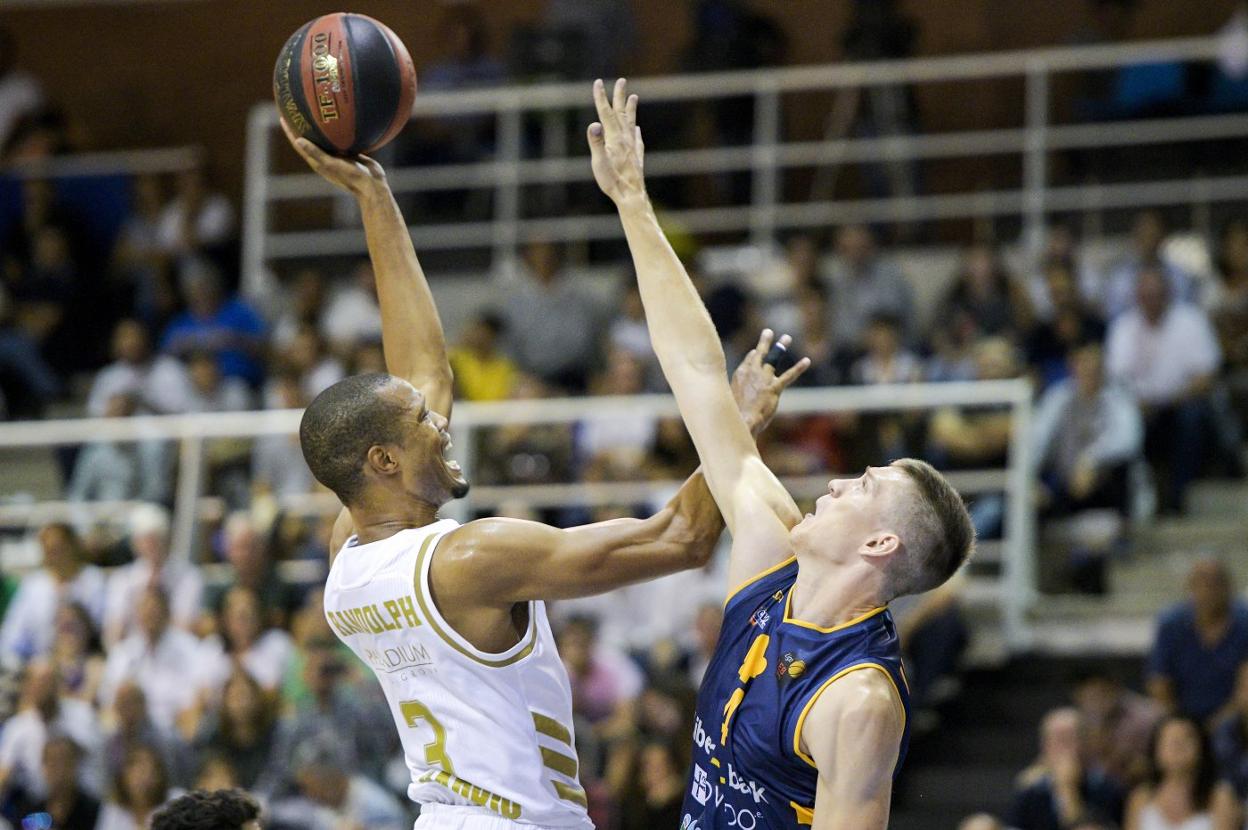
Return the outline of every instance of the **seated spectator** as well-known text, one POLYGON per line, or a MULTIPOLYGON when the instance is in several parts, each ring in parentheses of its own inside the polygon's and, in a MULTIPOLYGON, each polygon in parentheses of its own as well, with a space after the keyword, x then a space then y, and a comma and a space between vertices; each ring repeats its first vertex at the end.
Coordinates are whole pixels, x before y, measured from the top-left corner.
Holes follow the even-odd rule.
POLYGON ((798 385, 815 387, 839 385, 849 378, 853 355, 851 350, 837 346, 836 341, 830 336, 828 323, 831 314, 826 290, 821 282, 799 287, 794 297, 795 313, 789 316, 796 318, 796 328, 781 327, 779 323, 772 329, 781 332, 793 332, 797 354, 811 358, 811 366, 797 381, 798 385))
POLYGON ((681 809, 685 786, 684 766, 671 744, 661 741, 650 741, 643 746, 637 756, 629 787, 619 793, 618 826, 623 830, 649 830, 661 827, 678 827, 681 822, 681 809))
POLYGON ((220 275, 210 266, 199 264, 182 277, 186 299, 187 310, 173 319, 162 336, 160 347, 162 352, 185 358, 194 353, 207 352, 215 358, 221 374, 227 378, 237 378, 256 388, 263 378, 262 352, 266 327, 262 318, 242 299, 225 295, 220 275))
MULTIPOLYGON (((280 721, 269 768, 257 786, 258 791, 278 796, 295 784, 296 770, 291 763, 301 746, 320 742, 337 747, 343 754, 349 768, 361 770, 370 777, 380 778, 388 761, 396 754, 397 735, 391 730, 376 729, 377 721, 385 722, 386 702, 375 695, 361 694, 348 682, 350 658, 342 653, 340 645, 321 614, 322 632, 309 638, 303 650, 302 693, 288 685, 285 697, 288 711, 280 721)), ((370 693, 376 685, 369 685, 370 693)))
POLYGON ((321 392, 346 376, 345 367, 337 358, 327 352, 326 346, 315 326, 305 325, 299 329, 280 354, 280 361, 287 369, 300 377, 304 394, 308 400, 315 398, 321 392))
POLYGON ((165 355, 152 355, 147 330, 137 320, 125 319, 118 323, 113 333, 111 348, 114 361, 102 369, 95 375, 87 401, 87 415, 103 418, 111 398, 119 394, 131 395, 138 398, 141 412, 157 414, 180 413, 190 411, 193 392, 186 367, 178 359, 165 355))
POLYGON ((351 354, 357 345, 364 342, 380 342, 381 332, 381 320, 373 271, 370 263, 365 260, 356 265, 347 283, 334 292, 320 320, 321 331, 335 353, 343 355, 351 354))
MULTIPOLYGON (((224 586, 218 586, 210 591, 205 603, 205 610, 215 617, 221 613, 226 594, 234 586, 248 588, 258 597, 264 616, 262 623, 264 627, 283 627, 289 614, 296 604, 293 588, 281 578, 267 542, 258 529, 255 520, 246 512, 235 512, 228 516, 223 526, 224 557, 231 567, 231 574, 224 586)), ((215 620, 205 626, 201 619, 201 630, 215 630, 215 620)))
POLYGON ((636 665, 623 654, 598 642, 596 620, 587 616, 575 616, 568 619, 558 635, 558 649, 569 676, 575 710, 596 727, 603 725, 611 718, 620 714, 642 691, 644 679, 636 665))
POLYGON ((85 702, 59 695, 56 670, 48 661, 36 660, 27 665, 24 672, 18 713, 6 722, 0 736, 0 793, 11 787, 19 788, 29 799, 43 799, 49 794, 48 783, 44 776, 43 757, 46 744, 52 736, 62 735, 71 739, 82 749, 89 760, 81 769, 81 783, 89 792, 98 793, 101 784, 97 759, 100 746, 100 734, 96 716, 91 706, 85 702))
POLYGON ((318 269, 306 268, 295 273, 291 279, 273 325, 271 342, 278 349, 286 348, 304 326, 312 325, 324 336, 320 326, 326 309, 327 287, 324 275, 318 269))
POLYGON ((146 697, 141 686, 134 680, 126 678, 117 689, 111 710, 105 710, 106 719, 110 724, 104 739, 102 756, 107 781, 120 774, 126 757, 136 747, 154 747, 159 750, 170 773, 171 780, 184 781, 188 779, 193 759, 185 751, 185 746, 174 731, 158 727, 149 716, 146 697))
POLYGON ((1240 420, 1248 423, 1248 219, 1240 218, 1228 224, 1222 234, 1217 266, 1217 280, 1205 299, 1205 306, 1212 318, 1225 359, 1225 378, 1232 400, 1238 411, 1240 420))
POLYGON ((1232 786, 1218 781, 1216 765, 1208 737, 1198 722, 1186 717, 1174 715, 1163 720, 1155 730, 1148 754, 1149 770, 1147 783, 1141 784, 1131 794, 1126 810, 1125 830, 1237 830, 1241 825, 1240 811, 1232 786))
POLYGON ((138 174, 131 180, 131 199, 130 212, 121 227, 112 254, 112 271, 114 278, 134 292, 132 302, 136 314, 147 326, 155 328, 168 321, 176 307, 176 297, 170 285, 168 259, 160 243, 160 219, 163 203, 161 182, 157 174, 138 174))
POLYGON ((1224 564, 1213 558, 1204 558, 1192 565, 1187 578, 1189 599, 1162 612, 1147 668, 1149 694, 1168 712, 1211 723, 1228 711, 1238 671, 1248 660, 1248 606, 1234 597, 1230 573, 1224 564))
MULTIPOLYGON (((257 437, 252 445, 251 460, 251 482, 253 491, 280 496, 305 494, 314 491, 315 482, 303 458, 297 434, 271 434, 257 437)), ((269 408, 284 409, 302 409, 309 402, 299 375, 283 370, 269 380, 267 395, 269 408)))
POLYGON ((394 797, 376 783, 353 770, 347 757, 336 744, 313 741, 300 746, 292 760, 299 789, 296 797, 274 801, 271 806, 271 817, 275 823, 314 830, 337 830, 343 827, 360 827, 372 830, 405 830, 411 823, 394 797))
POLYGON ((1248 797, 1248 664, 1243 664, 1239 670, 1231 703, 1225 715, 1214 727, 1211 738, 1220 777, 1232 785, 1241 801, 1248 797))
POLYGON ((578 284, 565 277, 560 249, 549 241, 532 242, 525 248, 520 273, 515 281, 506 286, 503 304, 508 350, 523 370, 569 392, 577 393, 585 391, 596 355, 598 338, 602 322, 597 305, 578 284), (560 325, 551 325, 551 313, 557 313, 560 325))
MULTIPOLYGON (((980 410, 942 409, 933 414, 929 430, 930 450, 941 463, 956 468, 1004 463, 1010 437, 1011 417, 1008 412, 996 409, 980 410)), ((999 338, 989 338, 977 343, 974 350, 977 380, 997 380, 1015 377, 1019 371, 1014 347, 1006 340, 999 338)))
POLYGON ((1048 500, 1046 511, 1050 516, 1063 516, 1089 509, 1110 508, 1125 516, 1128 512, 1128 465, 1140 455, 1143 439, 1142 420, 1136 403, 1120 389, 1106 382, 1101 347, 1094 342, 1082 345, 1071 354, 1071 378, 1050 387, 1039 400, 1034 421, 1035 456, 1048 500))
MULTIPOLYGON (((911 288, 898 268, 878 256, 872 232, 864 225, 848 225, 839 230, 836 243, 837 261, 830 280, 832 316, 830 335, 839 346, 854 348, 861 342, 865 328, 870 321, 882 315, 904 322, 912 320, 913 297, 911 288)), ((903 330, 903 341, 908 340, 911 333, 903 330)))
MULTIPOLYGON (((138 497, 141 484, 141 470, 137 445, 133 442, 95 441, 84 446, 76 457, 72 474, 65 490, 66 500, 72 502, 101 501, 126 501, 138 497)), ((115 418, 131 418, 138 410, 138 400, 133 396, 125 393, 113 395, 107 402, 104 417, 115 418)))
POLYGON ((46 406, 62 392, 62 381, 40 352, 39 345, 18 323, 8 290, 0 283, 0 417, 13 418, 39 418, 46 406))
POLYGON ((174 799, 153 816, 150 830, 260 830, 260 805, 249 795, 237 789, 219 789, 192 792, 174 799))
POLYGON ((1068 708, 1051 711, 1042 722, 1040 732, 1041 749, 1038 761, 1019 776, 1006 824, 1017 830, 1060 830, 1087 817, 1119 822, 1123 812, 1123 793, 1118 785, 1085 757, 1083 749, 1083 727, 1078 710, 1068 708))
POLYGON ((52 735, 45 744, 42 753, 42 771, 46 787, 45 795, 38 797, 20 791, 11 798, 9 807, 5 812, 7 818, 20 823, 25 817, 38 813, 47 813, 51 818, 53 827, 69 830, 94 830, 101 808, 100 802, 81 788, 81 767, 84 760, 83 751, 73 739, 64 735, 52 735))
POLYGON ((950 697, 948 689, 956 687, 956 677, 962 657, 970 638, 963 612, 962 595, 966 581, 958 574, 938 588, 923 594, 900 597, 890 604, 906 661, 912 707, 915 711, 928 710, 950 697))
POLYGON ((1071 266, 1062 260, 1054 260, 1045 267, 1045 279, 1050 309, 1049 316, 1029 331, 1024 339, 1027 363, 1038 373, 1041 389, 1069 377, 1070 353, 1082 343, 1103 341, 1106 329, 1103 321, 1087 304, 1081 296, 1071 266))
MULTIPOLYGON (((634 480, 642 475, 647 449, 656 437, 657 419, 625 410, 592 416, 579 423, 576 434, 576 451, 584 465, 584 478, 595 481, 634 480)), ((607 357, 607 364, 603 371, 594 377, 590 387, 593 395, 627 396, 644 393, 644 367, 634 355, 616 348, 607 357)))
POLYGON ((1125 688, 1119 679, 1105 672, 1093 670, 1076 680, 1073 701, 1081 714, 1090 759, 1121 785, 1129 786, 1142 781, 1146 773, 1145 762, 1152 731, 1164 714, 1158 705, 1148 698, 1125 688))
POLYGON ((174 197, 162 210, 157 227, 158 241, 163 252, 173 258, 186 261, 200 254, 216 254, 231 238, 235 229, 235 219, 232 207, 226 197, 209 189, 208 172, 204 166, 198 165, 180 172, 175 178, 174 197))
POLYGON ((12 307, 12 314, 17 326, 39 345, 41 353, 48 363, 64 375, 87 368, 82 359, 83 350, 73 331, 73 323, 80 303, 78 263, 74 260, 69 233, 55 224, 36 228, 32 233, 30 261, 22 266, 7 269, 5 285, 12 307))
POLYGON ((0 663, 12 666, 21 664, 34 657, 47 655, 52 647, 56 609, 63 602, 77 602, 87 609, 93 623, 98 626, 102 622, 105 591, 105 577, 101 570, 87 563, 85 550, 77 533, 72 526, 62 523, 50 523, 39 530, 38 539, 43 552, 42 568, 24 575, 0 626, 0 663))
POLYGON ((786 241, 783 258, 777 258, 765 267, 747 272, 745 276, 747 286, 762 305, 768 325, 779 332, 795 332, 800 330, 801 304, 795 298, 803 289, 821 285, 819 244, 814 236, 804 233, 795 233, 786 241))
POLYGON ((224 689, 235 667, 241 667, 256 680, 266 693, 275 693, 283 678, 293 654, 293 644, 289 635, 280 628, 266 628, 260 601, 256 593, 247 587, 237 586, 226 592, 222 606, 219 638, 208 644, 202 654, 204 683, 216 694, 224 689))
POLYGON ((1197 292, 1198 286, 1192 275, 1177 264, 1166 258, 1161 249, 1167 232, 1164 218, 1159 211, 1147 210, 1136 214, 1132 229, 1132 249, 1122 260, 1108 270, 1100 295, 1100 305, 1107 319, 1112 321, 1129 310, 1136 304, 1141 276, 1150 271, 1158 273, 1163 279, 1169 295, 1177 302, 1193 302, 1198 300, 1197 292))
POLYGON ((922 361, 913 353, 904 348, 901 323, 898 319, 885 315, 876 315, 866 326, 863 336, 864 355, 853 365, 852 378, 855 383, 865 385, 918 382, 923 375, 922 361))
POLYGON ((1137 290, 1138 306, 1116 319, 1110 327, 1105 358, 1109 374, 1137 398, 1144 410, 1146 458, 1169 479, 1161 489, 1162 511, 1182 513, 1187 487, 1196 474, 1209 443, 1205 436, 1210 418, 1209 394, 1222 358, 1210 320, 1198 306, 1176 300, 1171 294, 1162 271, 1148 267, 1139 274, 1137 290))
POLYGON ((198 775, 194 778, 194 789, 203 790, 233 789, 239 786, 237 771, 232 763, 224 757, 219 755, 211 755, 201 763, 198 775))
POLYGON ((986 244, 977 244, 966 250, 961 268, 952 287, 946 294, 937 310, 935 326, 937 330, 969 325, 977 337, 1001 336, 1010 337, 1029 329, 1032 315, 1029 301, 1021 284, 1007 271, 993 247, 986 244))
POLYGON ((167 771, 160 753, 155 747, 137 746, 128 752, 119 774, 115 776, 111 795, 104 805, 95 830, 141 830, 148 827, 154 813, 167 801, 171 794, 167 771))
POLYGON ((198 351, 189 356, 187 366, 191 389, 188 412, 195 413, 241 411, 251 409, 253 402, 250 390, 243 380, 222 375, 217 359, 208 351, 198 351))
POLYGON ((204 719, 193 742, 194 752, 199 757, 225 757, 231 761, 239 786, 253 791, 270 761, 276 736, 274 702, 247 671, 236 667, 226 682, 219 709, 204 719))
POLYGON ((506 333, 502 316, 490 311, 479 312, 466 326, 458 344, 449 349, 448 358, 453 371, 457 396, 470 401, 494 401, 507 399, 515 386, 518 370, 514 362, 500 347, 500 338, 506 333))
POLYGON ((49 658, 56 668, 60 683, 60 694, 94 704, 102 678, 105 663, 103 646, 97 629, 86 609, 78 602, 68 602, 60 605, 56 613, 53 645, 49 658))
POLYGON ((3 159, 7 148, 19 123, 26 117, 42 108, 45 100, 41 84, 32 74, 17 67, 17 52, 15 39, 8 29, 0 28, 0 159, 3 159))
POLYGON ((108 582, 108 600, 105 613, 104 639, 108 643, 115 643, 131 633, 136 623, 140 596, 152 584, 161 587, 169 599, 172 623, 179 628, 190 630, 198 619, 203 602, 204 586, 201 571, 182 556, 172 558, 170 548, 170 515, 164 508, 152 503, 134 508, 129 517, 130 547, 134 555, 134 562, 115 568, 108 582))
POLYGON ((138 611, 134 631, 111 648, 100 690, 100 705, 107 708, 113 706, 119 689, 128 679, 135 679, 143 690, 152 721, 161 730, 171 733, 195 706, 200 687, 207 682, 203 669, 204 649, 194 635, 170 625, 169 600, 161 586, 153 584, 142 591, 138 598, 138 611))

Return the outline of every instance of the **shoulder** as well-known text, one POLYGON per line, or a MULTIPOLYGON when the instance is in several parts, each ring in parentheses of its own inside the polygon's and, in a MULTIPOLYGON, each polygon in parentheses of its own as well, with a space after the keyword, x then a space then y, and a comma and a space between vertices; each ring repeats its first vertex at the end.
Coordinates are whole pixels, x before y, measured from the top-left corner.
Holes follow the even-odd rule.
POLYGON ((813 703, 807 719, 805 733, 834 730, 846 733, 860 740, 886 742, 900 739, 904 726, 904 711, 895 687, 889 678, 881 671, 863 669, 854 671, 827 682, 813 703))
POLYGON ((1146 806, 1151 800, 1153 796, 1153 788, 1148 785, 1140 785, 1131 790, 1126 802, 1125 809, 1128 816, 1136 814, 1146 806))

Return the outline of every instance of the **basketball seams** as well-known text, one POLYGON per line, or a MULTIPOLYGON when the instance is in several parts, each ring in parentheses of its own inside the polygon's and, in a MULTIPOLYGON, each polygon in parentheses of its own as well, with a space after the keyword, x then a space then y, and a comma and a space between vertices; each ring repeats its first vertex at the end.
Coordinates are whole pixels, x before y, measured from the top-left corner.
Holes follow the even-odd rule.
POLYGON ((374 146, 381 146, 392 140, 403 128, 410 119, 416 91, 416 79, 414 65, 409 52, 393 30, 383 24, 377 23, 389 46, 400 78, 400 100, 393 119, 374 146))

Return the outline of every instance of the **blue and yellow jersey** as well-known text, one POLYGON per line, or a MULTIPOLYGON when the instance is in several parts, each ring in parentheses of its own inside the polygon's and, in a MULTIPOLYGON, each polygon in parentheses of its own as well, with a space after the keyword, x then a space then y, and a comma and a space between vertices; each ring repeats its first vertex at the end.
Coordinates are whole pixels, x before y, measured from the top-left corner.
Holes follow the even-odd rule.
POLYGON ((798 828, 812 823, 818 773, 814 761, 799 748, 803 722, 819 695, 835 681, 854 671, 881 671, 895 686, 903 706, 904 727, 897 769, 905 758, 909 738, 909 699, 896 629, 888 610, 883 607, 844 624, 826 629, 792 618, 790 611, 791 592, 799 570, 793 558, 760 575, 727 599, 722 632, 699 693, 695 721, 693 763, 683 806, 682 830, 798 828))

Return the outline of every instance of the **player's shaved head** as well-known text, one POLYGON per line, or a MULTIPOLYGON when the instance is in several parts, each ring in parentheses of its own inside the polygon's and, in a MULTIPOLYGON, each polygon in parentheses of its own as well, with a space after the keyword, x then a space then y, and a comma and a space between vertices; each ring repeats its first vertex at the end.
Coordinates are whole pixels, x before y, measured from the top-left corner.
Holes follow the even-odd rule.
POLYGON ((975 531, 968 512, 959 494, 941 473, 927 463, 916 459, 902 459, 891 465, 905 472, 917 491, 918 498, 906 499, 898 518, 906 553, 891 569, 888 582, 889 598, 923 592, 939 586, 949 579, 969 557, 974 547, 975 531))
POLYGON ((365 482, 363 470, 369 449, 378 444, 401 444, 403 439, 401 420, 408 407, 401 397, 389 393, 399 381, 387 373, 374 373, 349 377, 322 391, 306 409, 300 424, 300 442, 306 463, 317 480, 335 493, 344 504, 351 505, 360 497, 365 482))

